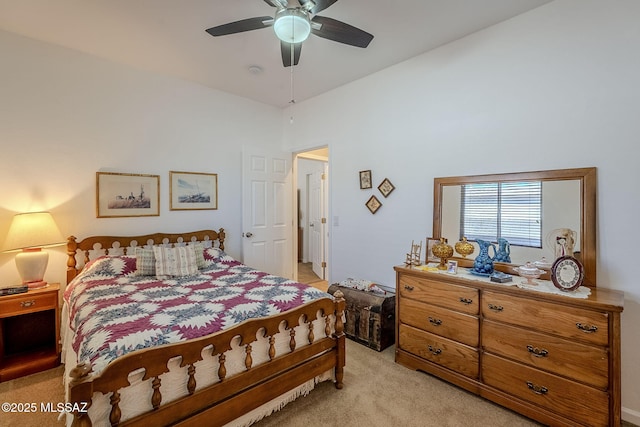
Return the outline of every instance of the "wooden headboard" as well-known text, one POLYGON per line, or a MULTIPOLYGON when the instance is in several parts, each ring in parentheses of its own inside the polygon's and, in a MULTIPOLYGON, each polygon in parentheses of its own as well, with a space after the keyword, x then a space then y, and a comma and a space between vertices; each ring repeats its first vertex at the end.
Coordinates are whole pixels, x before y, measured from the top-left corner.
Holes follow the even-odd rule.
POLYGON ((183 245, 190 242, 211 241, 211 245, 224 250, 225 231, 222 227, 218 231, 210 230, 203 230, 190 232, 169 234, 159 233, 137 236, 94 236, 88 237, 78 242, 74 235, 67 238, 67 284, 73 279, 91 259, 104 255, 126 255, 128 251, 139 247, 157 245, 183 245), (77 257, 79 253, 84 255, 82 265, 78 265, 77 257))

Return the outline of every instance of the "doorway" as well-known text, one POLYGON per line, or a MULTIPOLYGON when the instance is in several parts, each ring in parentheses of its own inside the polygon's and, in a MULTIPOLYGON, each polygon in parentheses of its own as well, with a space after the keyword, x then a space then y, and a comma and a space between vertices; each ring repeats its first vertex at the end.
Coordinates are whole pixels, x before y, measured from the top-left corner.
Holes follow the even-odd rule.
POLYGON ((329 157, 328 146, 310 151, 298 153, 296 157, 297 166, 296 171, 297 191, 295 192, 297 199, 297 241, 298 245, 297 262, 297 277, 300 282, 312 285, 326 291, 328 287, 328 226, 327 222, 328 214, 328 179, 329 157))

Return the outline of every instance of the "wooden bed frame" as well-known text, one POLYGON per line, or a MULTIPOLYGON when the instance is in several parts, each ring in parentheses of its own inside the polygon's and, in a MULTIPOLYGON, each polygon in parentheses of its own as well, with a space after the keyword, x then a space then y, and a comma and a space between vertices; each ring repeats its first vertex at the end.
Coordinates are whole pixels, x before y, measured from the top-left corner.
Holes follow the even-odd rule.
MULTIPOLYGON (((98 376, 91 375, 91 366, 79 365, 71 370, 67 402, 73 406, 73 426, 91 426, 91 421, 83 407, 86 401, 90 407, 94 391, 109 394, 111 406, 110 421, 112 425, 133 426, 144 425, 221 426, 332 369, 335 375, 335 388, 343 388, 343 370, 345 363, 345 339, 343 320, 345 302, 342 294, 337 292, 334 297, 314 301, 291 311, 260 319, 253 319, 221 332, 192 340, 133 352, 113 361, 98 376), (152 410, 121 422, 120 397, 118 390, 129 385, 128 374, 141 368, 145 370, 143 380, 152 379, 153 394, 151 400, 152 410), (181 367, 187 367, 188 380, 185 396, 168 403, 162 402, 160 375, 168 371, 168 360, 181 356, 181 367), (212 345, 211 355, 218 358, 220 366, 217 373, 220 381, 196 391, 195 363, 202 360, 202 349, 212 345), (231 350, 231 342, 239 336, 245 353, 245 370, 227 378, 224 352, 231 350), (252 345, 258 333, 269 339, 268 362, 253 367, 252 345), (290 353, 276 356, 274 337, 282 322, 290 335, 290 353), (319 311, 323 314, 325 325, 323 338, 314 339, 313 324, 319 311), (307 326, 305 336, 297 338, 295 328, 303 324, 307 326), (331 315, 335 316, 334 333, 331 332, 331 315), (298 348, 298 342, 304 341, 310 344, 298 348)), ((67 282, 71 281, 81 270, 76 261, 77 254, 84 253, 85 264, 91 257, 90 250, 104 249, 126 254, 127 248, 149 244, 181 244, 185 242, 211 240, 224 250, 224 228, 218 231, 206 230, 180 234, 155 234, 123 237, 105 236, 90 237, 78 242, 74 236, 68 237, 67 250, 68 256, 67 282)))

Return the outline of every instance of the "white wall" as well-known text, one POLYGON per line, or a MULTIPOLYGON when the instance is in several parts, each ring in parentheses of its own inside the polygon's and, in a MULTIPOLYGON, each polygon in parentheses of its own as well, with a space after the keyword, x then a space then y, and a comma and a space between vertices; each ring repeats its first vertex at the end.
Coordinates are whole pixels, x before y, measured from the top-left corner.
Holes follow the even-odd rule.
MULTIPOLYGON (((226 250, 238 259, 241 254, 241 152, 244 145, 280 147, 282 137, 281 110, 183 81, 136 70, 73 51, 0 31, 0 145, 0 236, 5 236, 14 213, 35 210, 51 210, 65 238, 72 233, 79 238, 99 234, 132 234, 161 231, 176 232, 198 229, 225 227, 227 233, 226 250), (95 218, 95 175, 96 171, 106 171, 160 175, 160 216, 136 218, 95 218), (169 170, 218 173, 218 210, 194 211, 169 211, 169 170)), ((65 282, 66 254, 64 247, 52 249, 46 280, 65 282)), ((12 254, 0 254, 0 276, 4 284, 19 281, 12 254)))
POLYGON ((640 232, 633 225, 640 207, 638 158, 640 75, 640 1, 558 0, 535 10, 295 106, 293 124, 288 124, 289 110, 283 114, 286 144, 291 150, 328 144, 331 151, 331 225, 338 216, 339 225, 331 228, 330 280, 334 282, 349 277, 365 278, 394 286, 393 266, 403 262, 412 240, 419 241, 432 233, 433 177, 596 166, 598 170, 598 286, 625 291, 625 310, 622 316, 622 390, 623 418, 640 425, 640 327, 640 288, 633 263, 635 242, 640 241, 640 232), (357 183, 358 170, 372 169, 374 190, 360 190, 357 183), (375 188, 386 176, 397 188, 386 200, 375 188), (374 193, 384 204, 374 216, 363 204, 374 193), (322 129, 319 133, 317 117, 323 117, 322 129))

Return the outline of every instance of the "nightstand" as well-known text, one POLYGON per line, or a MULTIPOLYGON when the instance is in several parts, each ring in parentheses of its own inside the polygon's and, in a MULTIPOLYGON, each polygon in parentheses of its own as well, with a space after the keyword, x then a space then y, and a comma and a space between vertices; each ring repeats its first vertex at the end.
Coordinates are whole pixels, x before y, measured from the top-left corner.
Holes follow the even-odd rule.
POLYGON ((45 287, 14 295, 0 296, 0 382, 7 381, 12 379, 55 367, 60 364, 60 340, 59 294, 60 284, 54 283, 45 287))

